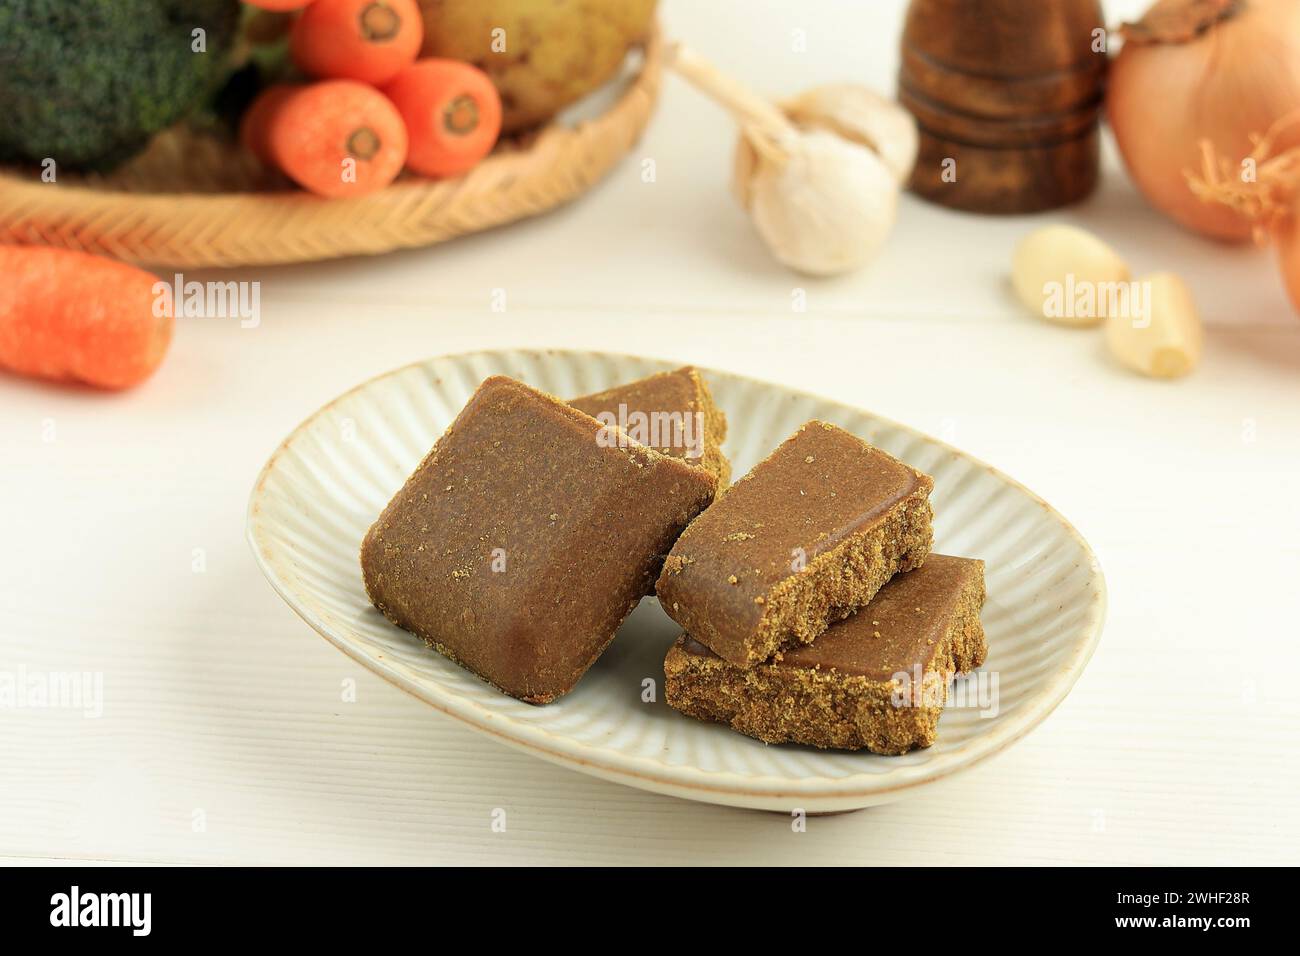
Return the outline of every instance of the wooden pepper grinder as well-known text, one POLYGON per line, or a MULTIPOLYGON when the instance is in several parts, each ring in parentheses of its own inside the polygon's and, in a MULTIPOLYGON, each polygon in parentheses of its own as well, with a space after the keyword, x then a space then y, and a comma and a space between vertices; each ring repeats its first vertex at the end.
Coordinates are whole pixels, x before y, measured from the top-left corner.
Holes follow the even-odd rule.
POLYGON ((903 35, 899 101, 918 119, 921 151, 909 187, 920 196, 949 207, 983 213, 1026 213, 1056 208, 1085 198, 1096 187, 1099 169, 1099 123, 1107 61, 1103 16, 1099 0, 911 0, 903 35))

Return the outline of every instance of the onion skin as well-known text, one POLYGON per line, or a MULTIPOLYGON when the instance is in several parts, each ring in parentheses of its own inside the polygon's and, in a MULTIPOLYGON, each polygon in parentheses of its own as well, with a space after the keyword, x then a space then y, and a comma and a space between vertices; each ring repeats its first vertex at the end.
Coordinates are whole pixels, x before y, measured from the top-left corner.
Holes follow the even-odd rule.
MULTIPOLYGON (((1107 100, 1107 115, 1126 165, 1139 190, 1159 210, 1192 231, 1221 240, 1240 242, 1250 239, 1253 225, 1233 209, 1201 202, 1190 190, 1182 173, 1200 167, 1200 141, 1209 140, 1221 156, 1244 157, 1252 152, 1251 138, 1300 106, 1300 0, 1239 0, 1230 11, 1201 34, 1184 42, 1136 42, 1130 37, 1112 65, 1107 100)), ((1161 0, 1152 9, 1165 11, 1189 5, 1189 0, 1161 0)))
POLYGON ((1274 229, 1273 238, 1276 243, 1279 267, 1292 305, 1296 312, 1300 314, 1300 217, 1294 212, 1274 229))

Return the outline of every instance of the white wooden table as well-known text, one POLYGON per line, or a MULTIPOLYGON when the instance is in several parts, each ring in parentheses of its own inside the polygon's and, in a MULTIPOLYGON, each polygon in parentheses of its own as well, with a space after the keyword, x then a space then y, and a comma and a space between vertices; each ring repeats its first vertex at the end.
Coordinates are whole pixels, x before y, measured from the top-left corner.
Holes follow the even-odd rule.
MULTIPOLYGON (((1111 156, 1103 188, 1088 204, 1064 214, 1001 220, 953 214, 908 198, 890 247, 868 272, 838 281, 799 280, 771 262, 726 192, 732 127, 714 107, 669 77, 660 113, 634 156, 580 203, 544 218, 442 247, 365 260, 220 275, 261 283, 262 324, 253 330, 222 319, 182 319, 170 358, 152 383, 114 398, 0 377, 0 670, 103 672, 103 716, 56 708, 0 708, 0 858, 270 863, 1295 863, 1300 694, 1292 671, 1300 629, 1300 323, 1287 304, 1268 252, 1217 247, 1182 233, 1146 208, 1111 156), (1053 502, 1096 547, 1110 584, 1110 618, 1097 655, 1073 693, 1044 725, 1007 753, 935 790, 871 811, 814 820, 799 834, 780 816, 679 802, 592 779, 509 750, 446 719, 352 664, 297 619, 261 579, 244 541, 244 506, 254 475, 279 440, 317 406, 371 375, 430 354, 507 346, 611 349, 721 367, 824 393, 940 435, 1010 473, 1053 502), (1030 226, 1057 219, 1085 224, 1116 244, 1139 272, 1171 267, 1189 279, 1211 327, 1204 367, 1183 383, 1150 383, 1112 365, 1097 334, 1049 328, 1020 314, 1004 284, 1011 247, 1030 226), (492 808, 508 809, 506 833, 491 830, 492 808), (791 311, 794 288, 806 289, 807 313, 791 311), (644 158, 655 160, 656 182, 641 181, 644 158), (496 289, 506 290, 507 311, 491 311, 496 289), (355 681, 356 702, 343 701, 344 682, 355 681)), ((853 77, 891 90, 902 3, 666 1, 667 28, 761 88, 784 93, 818 81, 853 77), (808 53, 791 53, 793 30, 806 30, 808 53)), ((1109 15, 1130 15, 1141 3, 1112 3, 1109 15)))

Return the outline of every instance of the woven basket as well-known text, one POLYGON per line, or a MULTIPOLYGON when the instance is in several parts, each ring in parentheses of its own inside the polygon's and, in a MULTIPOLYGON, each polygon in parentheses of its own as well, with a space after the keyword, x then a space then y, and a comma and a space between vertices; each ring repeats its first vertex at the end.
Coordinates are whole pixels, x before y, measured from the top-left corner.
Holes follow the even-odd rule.
POLYGON ((41 244, 77 249, 155 265, 184 268, 299 262, 425 246, 541 213, 576 198, 604 176, 637 141, 656 106, 662 72, 662 44, 656 32, 646 43, 640 69, 607 112, 573 126, 554 123, 524 140, 507 140, 470 172, 456 179, 436 181, 406 175, 380 193, 354 199, 321 199, 296 189, 238 147, 205 134, 177 130, 158 136, 145 153, 112 175, 46 184, 34 176, 0 171, 0 243, 41 244))

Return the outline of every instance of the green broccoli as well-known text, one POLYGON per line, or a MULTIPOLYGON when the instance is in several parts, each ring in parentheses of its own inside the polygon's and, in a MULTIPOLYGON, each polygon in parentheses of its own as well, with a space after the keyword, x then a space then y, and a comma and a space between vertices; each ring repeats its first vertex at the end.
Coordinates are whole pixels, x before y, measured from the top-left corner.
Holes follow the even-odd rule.
POLYGON ((108 170, 142 150, 151 137, 199 106, 225 75, 228 56, 238 33, 239 7, 237 0, 0 0, 0 163, 56 161, 60 168, 108 170))

